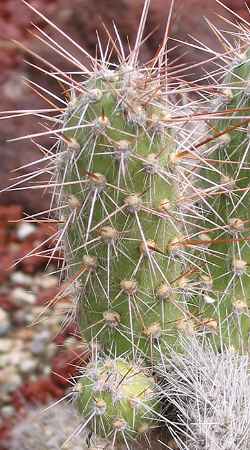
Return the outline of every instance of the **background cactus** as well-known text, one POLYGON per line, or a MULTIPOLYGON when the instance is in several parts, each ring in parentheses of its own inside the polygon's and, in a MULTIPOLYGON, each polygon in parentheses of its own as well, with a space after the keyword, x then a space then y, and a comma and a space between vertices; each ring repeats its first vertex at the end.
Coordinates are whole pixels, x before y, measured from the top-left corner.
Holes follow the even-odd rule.
POLYGON ((165 359, 163 364, 159 369, 162 379, 162 393, 167 405, 175 406, 176 417, 169 426, 172 435, 179 448, 183 450, 217 449, 224 450, 248 450, 250 442, 250 411, 249 396, 250 392, 249 361, 248 355, 240 355, 232 350, 226 349, 219 353, 207 342, 202 344, 195 338, 182 340, 182 353, 172 352, 169 358, 165 359))
POLYGON ((199 93, 202 100, 188 101, 185 85, 176 86, 176 81, 166 74, 166 39, 155 59, 148 66, 139 67, 138 58, 149 4, 146 0, 134 49, 125 57, 119 36, 112 45, 116 48, 119 64, 111 64, 108 59, 109 48, 104 51, 99 43, 100 59, 92 60, 93 70, 83 70, 84 81, 72 80, 66 73, 64 80, 71 90, 63 115, 56 119, 56 127, 46 132, 57 138, 55 154, 48 153, 48 170, 53 172, 51 187, 55 187, 53 198, 60 225, 55 250, 63 247, 65 256, 61 274, 72 288, 76 314, 84 338, 89 341, 93 359, 78 379, 75 389, 78 408, 86 418, 81 430, 87 426, 112 442, 113 447, 120 438, 127 445, 141 433, 155 427, 157 420, 168 421, 160 410, 158 389, 154 378, 156 365, 171 349, 179 347, 179 334, 209 336, 221 351, 227 343, 245 351, 249 332, 248 301, 248 274, 249 254, 247 233, 249 196, 248 91, 248 54, 244 52, 243 59, 227 67, 217 88, 223 93, 219 106, 214 104, 210 95, 199 93))
POLYGON ((249 116, 250 106, 248 93, 249 75, 249 39, 246 43, 247 51, 243 47, 241 52, 226 69, 226 74, 222 81, 222 96, 220 96, 217 109, 219 118, 210 122, 212 136, 208 151, 208 157, 215 166, 215 170, 206 169, 204 175, 207 180, 207 189, 211 191, 209 218, 212 221, 209 232, 212 247, 217 253, 210 256, 206 262, 211 285, 211 297, 204 309, 205 314, 215 318, 220 329, 219 335, 221 343, 232 345, 244 352, 248 349, 250 325, 249 316, 249 264, 250 260, 249 245, 249 209, 250 199, 249 194, 250 178, 249 163, 250 159, 249 144, 249 116))

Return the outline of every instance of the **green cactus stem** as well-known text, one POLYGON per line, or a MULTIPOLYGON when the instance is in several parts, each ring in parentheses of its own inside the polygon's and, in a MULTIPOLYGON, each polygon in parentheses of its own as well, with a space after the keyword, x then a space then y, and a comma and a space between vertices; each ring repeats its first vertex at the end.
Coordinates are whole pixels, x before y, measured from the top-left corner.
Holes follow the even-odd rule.
POLYGON ((159 398, 157 394, 155 381, 145 370, 143 371, 142 366, 129 363, 123 359, 110 359, 106 358, 89 364, 77 384, 75 389, 78 393, 78 407, 81 414, 85 417, 91 429, 95 434, 104 436, 112 442, 124 442, 134 440, 138 435, 143 435, 151 429, 157 427, 157 411, 159 416, 159 398))
POLYGON ((210 246, 216 252, 207 259, 208 277, 210 284, 207 291, 208 297, 207 303, 203 305, 203 314, 216 319, 220 329, 220 344, 229 344, 244 351, 248 348, 250 325, 249 309, 250 303, 250 274, 249 269, 250 259, 249 236, 250 212, 249 208, 250 202, 250 155, 249 124, 250 104, 248 91, 250 74, 249 51, 241 55, 241 59, 228 68, 219 99, 217 111, 212 112, 219 117, 211 122, 211 130, 212 136, 209 145, 209 160, 216 166, 216 170, 206 169, 203 174, 207 181, 207 188, 211 193, 209 200, 210 205, 209 216, 211 223, 209 233, 211 241, 210 246))
POLYGON ((184 284, 183 274, 190 265, 180 258, 179 251, 190 249, 179 243, 185 232, 185 225, 175 212, 177 198, 181 191, 173 166, 176 156, 176 137, 171 121, 170 106, 166 102, 162 88, 150 71, 123 66, 112 72, 103 69, 93 76, 82 88, 83 92, 70 103, 64 119, 64 142, 59 151, 63 156, 59 170, 59 179, 62 186, 60 200, 64 206, 68 200, 67 212, 62 214, 67 225, 65 235, 67 260, 70 279, 79 281, 83 289, 78 307, 83 334, 89 341, 98 340, 106 351, 112 349, 114 354, 120 355, 127 351, 134 354, 139 351, 152 358, 154 343, 171 346, 175 341, 179 322, 190 318, 190 313, 181 295, 184 284))

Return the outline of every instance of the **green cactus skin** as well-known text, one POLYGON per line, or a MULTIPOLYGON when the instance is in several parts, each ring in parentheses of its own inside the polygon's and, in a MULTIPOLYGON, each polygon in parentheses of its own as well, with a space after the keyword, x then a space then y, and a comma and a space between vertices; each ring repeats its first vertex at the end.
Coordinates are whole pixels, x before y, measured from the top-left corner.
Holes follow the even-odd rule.
POLYGON ((79 393, 78 398, 78 407, 81 415, 83 415, 90 424, 92 430, 95 434, 104 436, 114 442, 133 440, 138 434, 141 435, 153 428, 157 427, 156 419, 159 408, 159 397, 157 400, 156 385, 154 379, 142 371, 142 367, 128 362, 122 359, 107 359, 90 362, 83 375, 79 380, 76 386, 76 391, 79 393))
MULTIPOLYGON (((64 116, 63 143, 59 145, 58 157, 57 190, 59 208, 63 211, 60 218, 63 222, 61 235, 64 242, 68 279, 74 284, 77 298, 77 315, 83 335, 90 342, 91 348, 99 348, 111 358, 112 368, 107 377, 113 379, 123 374, 129 363, 118 363, 116 358, 124 355, 136 365, 143 358, 150 362, 151 372, 156 360, 177 343, 179 333, 194 333, 196 329, 212 333, 214 321, 209 319, 201 320, 192 304, 200 261, 206 254, 206 245, 185 242, 185 238, 192 228, 192 222, 183 218, 182 210, 186 208, 190 196, 195 192, 196 180, 189 184, 181 173, 182 165, 177 158, 182 147, 179 143, 193 135, 182 123, 175 122, 175 116, 183 114, 183 104, 180 109, 167 101, 165 92, 152 69, 142 69, 122 66, 112 72, 103 67, 81 86, 83 93, 73 97, 64 116)), ((90 364, 78 384, 78 408, 94 431, 105 437, 115 436, 115 440, 137 438, 140 434, 139 429, 146 431, 155 426, 156 420, 160 418, 156 397, 143 401, 152 413, 145 419, 145 408, 134 409, 131 405, 131 398, 143 391, 146 383, 153 384, 152 378, 143 374, 137 375, 121 403, 113 401, 114 393, 106 390, 97 395, 95 391, 96 381, 87 374, 92 370, 90 364), (100 414, 95 407, 95 397, 103 407, 100 414), (125 425, 119 431, 115 424, 121 424, 125 425)), ((202 230, 199 234, 199 241, 210 239, 202 230)), ((106 368, 100 364, 95 371, 106 374, 106 368)))
POLYGON ((77 97, 69 107, 65 117, 65 139, 68 143, 59 149, 67 154, 73 152, 72 160, 65 158, 59 172, 59 179, 65 184, 63 202, 66 196, 71 207, 64 221, 69 224, 66 235, 67 254, 70 278, 79 282, 82 287, 81 299, 78 308, 80 316, 81 329, 88 340, 99 340, 105 352, 112 350, 113 354, 120 355, 127 351, 134 354, 139 351, 152 358, 154 344, 161 341, 161 345, 173 345, 177 333, 176 326, 182 320, 190 318, 190 313, 182 297, 180 284, 174 280, 183 280, 182 275, 193 267, 179 258, 179 242, 185 232, 181 219, 175 215, 174 209, 179 191, 178 177, 172 169, 176 155, 176 143, 173 131, 169 125, 170 115, 161 87, 149 72, 128 67, 122 67, 106 76, 104 69, 83 87, 84 94, 77 97))
POLYGON ((248 57, 249 53, 245 53, 242 60, 229 68, 224 83, 224 95, 219 110, 225 118, 211 122, 214 136, 211 141, 211 152, 208 157, 217 162, 216 166, 217 172, 206 170, 205 177, 218 185, 217 193, 211 198, 211 207, 214 213, 209 216, 214 220, 214 229, 209 232, 211 239, 212 248, 217 251, 218 255, 207 259, 212 288, 211 289, 211 296, 215 301, 204 307, 204 314, 215 318, 220 327, 220 341, 225 344, 229 344, 240 350, 247 351, 250 328, 249 312, 250 300, 250 281, 249 274, 250 252, 249 246, 250 200, 249 190, 250 186, 250 178, 249 123, 250 103, 248 94, 250 65, 248 57))

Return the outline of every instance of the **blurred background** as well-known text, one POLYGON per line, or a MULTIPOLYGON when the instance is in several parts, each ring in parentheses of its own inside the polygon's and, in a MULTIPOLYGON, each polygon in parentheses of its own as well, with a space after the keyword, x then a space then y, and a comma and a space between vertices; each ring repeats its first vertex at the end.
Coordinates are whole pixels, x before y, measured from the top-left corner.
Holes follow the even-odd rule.
MULTIPOLYGON (((16 173, 14 169, 40 158, 41 154, 36 145, 28 140, 17 142, 6 142, 11 139, 41 130, 40 119, 36 120, 28 115, 3 120, 0 115, 0 191, 0 242, 0 446, 11 449, 9 434, 18 417, 30 408, 30 404, 48 403, 51 399, 61 397, 68 387, 67 379, 75 373, 77 364, 84 364, 83 348, 79 346, 76 324, 72 321, 62 329, 68 304, 72 301, 66 294, 60 303, 54 300, 59 292, 57 271, 60 264, 60 255, 56 253, 50 261, 48 256, 56 229, 50 224, 42 222, 38 224, 21 222, 23 216, 48 209, 50 201, 49 193, 36 190, 4 191, 6 187, 14 183, 16 176, 23 176, 31 170, 27 166, 16 173), (40 313, 46 307, 46 319, 40 320, 40 313), (34 255, 24 259, 24 255, 33 251, 34 255)), ((88 59, 42 18, 20 0, 0 0, 0 111, 39 109, 47 106, 45 100, 35 92, 38 85, 61 96, 62 87, 31 65, 47 68, 45 64, 34 56, 37 54, 61 70, 76 70, 72 65, 34 36, 37 25, 84 64, 88 65, 88 59), (25 52, 24 46, 30 49, 32 53, 25 52)), ((134 41, 144 0, 29 0, 28 3, 40 11, 92 55, 96 54, 96 28, 104 46, 108 39, 106 28, 114 36, 113 19, 118 27, 126 51, 134 41)), ((239 22, 241 17, 248 21, 250 1, 240 0, 224 0, 223 3, 235 13, 237 17, 222 7, 214 0, 176 0, 171 21, 169 46, 173 49, 168 55, 173 66, 182 63, 186 65, 181 74, 186 81, 202 78, 211 65, 205 61, 210 55, 193 47, 182 44, 178 41, 193 42, 191 35, 215 51, 222 51, 223 47, 205 20, 204 16, 221 30, 235 31, 234 26, 221 19, 220 14, 233 23, 239 22), (197 65, 189 70, 189 65, 197 65)), ((140 57, 142 62, 148 61, 155 55, 163 38, 171 0, 152 0, 145 32, 150 36, 143 46, 140 57)), ((47 137, 39 141, 47 148, 51 143, 47 137)), ((226 36, 233 40, 231 33, 226 36)))

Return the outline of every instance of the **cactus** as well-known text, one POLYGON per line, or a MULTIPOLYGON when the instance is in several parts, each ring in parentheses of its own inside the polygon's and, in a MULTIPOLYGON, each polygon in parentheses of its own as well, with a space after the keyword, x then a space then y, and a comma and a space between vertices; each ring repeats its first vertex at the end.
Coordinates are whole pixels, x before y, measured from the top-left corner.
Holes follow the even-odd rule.
POLYGON ((174 407, 176 416, 169 428, 174 440, 180 450, 198 450, 202 449, 211 450, 217 449, 224 450, 248 450, 250 443, 250 409, 249 398, 250 392, 249 355, 241 355, 231 349, 225 349, 219 354, 208 341, 203 345, 195 338, 182 340, 182 353, 172 352, 169 357, 164 359, 163 365, 157 369, 162 377, 162 395, 169 409, 169 403, 174 407))
MULTIPOLYGON (((80 283, 81 297, 78 310, 83 333, 88 339, 101 341, 104 352, 111 349, 117 356, 129 351, 134 356, 138 351, 152 358, 161 335, 161 346, 173 344, 178 322, 191 316, 182 295, 185 288, 185 271, 195 269, 192 259, 195 252, 201 253, 201 245, 192 245, 192 254, 189 262, 185 260, 185 245, 178 244, 185 236, 187 225, 177 213, 177 198, 186 187, 172 167, 177 154, 177 132, 171 129, 175 124, 166 114, 178 114, 178 109, 166 113, 172 107, 167 105, 161 87, 149 71, 122 67, 100 83, 99 77, 103 78, 104 68, 94 76, 99 86, 76 100, 66 113, 64 133, 68 142, 59 147, 59 155, 70 153, 70 163, 66 157, 59 169, 58 182, 60 186, 59 204, 63 211, 63 220, 66 224, 63 229, 68 265, 68 277, 80 283), (140 110, 140 116, 134 113, 135 104, 140 110), (72 157, 72 148, 77 150, 77 154, 72 157), (95 99, 88 102, 86 95, 95 99), (132 89, 133 99, 128 98, 132 89), (64 183, 66 187, 61 193, 64 183)), ((179 209, 185 201, 185 196, 178 205, 179 209)))
MULTIPOLYGON (((70 277, 79 281, 82 288, 81 302, 79 306, 80 322, 85 336, 90 340, 98 339, 106 352, 111 348, 116 355, 140 351, 151 356, 153 342, 157 340, 169 320, 174 322, 182 313, 180 308, 156 300, 155 291, 160 290, 163 282, 170 290, 170 271, 167 267, 168 257, 165 250, 167 243, 176 237, 178 231, 159 210, 161 204, 175 196, 175 186, 171 183, 168 166, 175 144, 170 132, 164 122, 167 107, 163 103, 157 82, 150 73, 127 65, 110 74, 110 69, 101 68, 83 88, 87 92, 75 100, 75 105, 66 112, 64 136, 69 142, 59 147, 59 152, 70 153, 71 161, 65 160, 59 174, 59 183, 67 183, 60 200, 63 206, 68 199, 70 207, 64 218, 68 226, 65 236, 70 277), (72 156, 72 146, 78 149, 77 155, 72 156), (160 323, 160 312, 166 321, 160 323)), ((177 278, 182 271, 178 261, 171 266, 172 279, 177 278)))
POLYGON ((249 51, 243 52, 227 67, 226 74, 222 86, 222 95, 215 110, 219 118, 211 121, 211 141, 208 152, 210 160, 216 162, 216 170, 205 170, 201 173, 207 181, 208 190, 214 183, 216 187, 210 199, 210 205, 212 213, 209 218, 214 221, 209 232, 212 246, 217 253, 209 257, 206 262, 208 269, 207 275, 210 279, 211 287, 210 293, 212 297, 204 308, 205 314, 215 318, 220 328, 220 343, 231 345, 243 352, 247 350, 250 327, 249 314, 249 272, 250 254, 248 241, 249 237, 249 210, 250 198, 249 193, 250 179, 249 124, 249 117, 250 105, 248 92, 249 78, 249 51))
POLYGON ((142 365, 132 365, 121 359, 106 359, 88 365, 83 375, 78 381, 76 389, 80 394, 78 398, 80 414, 86 417, 87 422, 94 419, 93 431, 98 435, 111 436, 114 443, 120 440, 126 441, 133 440, 137 433, 141 434, 148 432, 155 420, 159 402, 156 396, 154 379, 142 372, 142 365))
MULTIPOLYGON (((167 301, 173 280, 181 276, 182 268, 178 258, 170 260, 165 248, 174 239, 178 239, 179 228, 166 217, 162 208, 175 197, 175 184, 171 182, 171 175, 168 168, 175 145, 171 132, 164 122, 167 108, 159 91, 160 86, 149 71, 140 70, 127 64, 112 72, 103 66, 82 88, 84 93, 72 100, 64 118, 64 143, 59 145, 59 156, 67 154, 59 168, 57 182, 60 186, 59 207, 63 209, 63 229, 67 261, 67 276, 75 282, 79 298, 77 309, 81 328, 84 335, 90 342, 100 344, 103 352, 117 358, 122 354, 136 362, 143 354, 153 362, 156 354, 161 352, 160 335, 169 334, 168 345, 174 340, 177 320, 188 316, 188 310, 174 296, 171 302, 167 301), (65 199, 69 206, 65 209, 65 199)), ((152 417, 156 399, 147 398, 147 390, 152 384, 152 380, 143 374, 143 367, 131 370, 131 364, 113 361, 107 372, 106 363, 98 362, 97 372, 92 379, 88 368, 78 384, 80 410, 100 433, 115 440, 133 438, 137 432, 151 428, 155 421, 152 417), (114 400, 119 391, 122 399, 114 400), (108 380, 101 385, 99 378, 108 380)))
POLYGON ((127 446, 140 435, 155 427, 158 420, 167 421, 159 404, 160 395, 154 375, 158 361, 174 350, 182 351, 180 335, 208 336, 215 349, 223 350, 228 343, 244 353, 248 344, 249 324, 248 266, 250 257, 248 244, 249 200, 249 71, 248 50, 238 62, 228 65, 216 88, 223 94, 215 106, 212 96, 191 102, 187 99, 185 86, 176 87, 176 80, 164 75, 166 40, 151 65, 139 67, 138 55, 150 1, 146 1, 134 49, 126 58, 121 44, 117 52, 119 64, 113 64, 105 57, 106 52, 100 48, 101 59, 90 58, 93 70, 86 69, 81 82, 72 80, 65 73, 64 80, 70 87, 70 97, 63 113, 53 129, 46 132, 57 138, 55 154, 47 157, 53 177, 49 187, 54 187, 53 199, 59 225, 55 250, 63 247, 65 258, 61 273, 72 289, 76 315, 83 337, 88 340, 93 359, 78 379, 74 390, 79 411, 87 418, 82 429, 89 426, 92 431, 110 439, 112 446, 123 440, 127 446))
MULTIPOLYGON (((182 347, 178 352, 171 352, 158 370, 162 379, 162 396, 175 410, 177 416, 169 427, 175 441, 181 450, 219 449, 224 450, 248 449, 250 444, 249 375, 249 332, 250 328, 249 311, 249 227, 249 114, 250 108, 248 91, 249 79, 249 32, 243 38, 243 50, 235 59, 235 54, 225 71, 226 75, 218 86, 221 94, 210 107, 213 119, 209 121, 211 137, 206 143, 205 157, 210 166, 201 169, 200 174, 206 182, 203 188, 203 213, 207 208, 209 213, 203 216, 212 222, 207 231, 210 237, 209 244, 215 251, 204 260, 207 270, 207 290, 201 310, 204 315, 214 320, 215 332, 211 340, 204 336, 199 341, 195 335, 191 338, 179 341, 182 347)), ((194 234, 190 239, 197 239, 194 234)))

